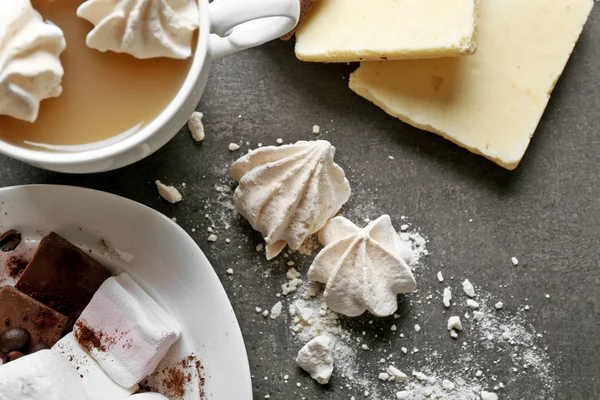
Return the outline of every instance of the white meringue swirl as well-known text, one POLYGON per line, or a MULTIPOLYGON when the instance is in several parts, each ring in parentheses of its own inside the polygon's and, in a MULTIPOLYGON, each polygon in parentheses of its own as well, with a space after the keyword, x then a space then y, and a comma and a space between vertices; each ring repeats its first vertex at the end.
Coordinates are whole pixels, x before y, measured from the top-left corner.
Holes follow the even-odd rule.
POLYGON ((328 141, 300 141, 292 145, 265 147, 252 151, 235 162, 231 169, 231 175, 239 184, 234 193, 234 203, 237 211, 247 219, 254 229, 262 233, 267 245, 267 259, 271 259, 279 254, 287 245, 294 250, 299 249, 308 236, 317 232, 335 215, 349 198, 351 193, 349 184, 342 169, 333 161, 335 149, 328 141))

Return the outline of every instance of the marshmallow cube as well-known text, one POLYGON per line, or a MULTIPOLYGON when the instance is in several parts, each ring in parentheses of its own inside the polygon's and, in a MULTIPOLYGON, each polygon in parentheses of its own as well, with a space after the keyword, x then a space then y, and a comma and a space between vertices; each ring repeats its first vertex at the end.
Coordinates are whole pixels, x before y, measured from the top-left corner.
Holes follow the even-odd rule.
POLYGON ((137 384, 127 388, 116 383, 109 377, 95 360, 79 345, 72 332, 71 332, 55 344, 52 349, 67 358, 80 376, 88 400, 123 400, 128 398, 139 389, 137 384))
POLYGON ((146 393, 142 393, 131 396, 129 400, 169 400, 169 399, 161 394, 152 392, 148 392, 146 393))
POLYGON ((181 328, 177 321, 166 312, 138 285, 125 273, 106 279, 76 322, 74 329, 75 338, 91 355, 115 382, 124 387, 132 387, 154 371, 169 349, 181 336, 181 328))
POLYGON ((0 400, 86 400, 86 394, 79 376, 71 364, 61 355, 51 350, 42 350, 0 366, 0 400))

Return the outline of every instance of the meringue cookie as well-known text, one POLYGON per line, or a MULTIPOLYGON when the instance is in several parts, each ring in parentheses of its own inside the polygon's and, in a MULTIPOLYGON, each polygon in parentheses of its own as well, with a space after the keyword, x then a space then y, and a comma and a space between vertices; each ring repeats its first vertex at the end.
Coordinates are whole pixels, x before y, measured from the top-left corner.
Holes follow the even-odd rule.
POLYGON ((198 6, 194 0, 88 0, 78 8, 77 15, 91 22, 95 27, 91 30, 86 39, 87 46, 103 52, 110 51, 130 54, 137 58, 142 59, 161 57, 184 59, 191 56, 193 33, 198 28, 199 14, 198 6))
POLYGON ((345 218, 337 217, 331 220, 319 234, 320 241, 326 247, 317 255, 307 274, 308 279, 326 284, 324 298, 328 307, 334 311, 350 316, 359 316, 366 310, 377 316, 391 316, 397 309, 397 294, 416 290, 416 282, 410 269, 399 253, 399 240, 388 215, 384 215, 361 229, 345 218))
POLYGON ((77 372, 67 360, 59 354, 51 350, 41 350, 0 366, 0 400, 87 400, 86 394, 77 372))
POLYGON ((40 15, 32 6, 30 0, 12 0, 0 2, 0 114, 6 115, 33 123, 37 119, 40 103, 44 99, 59 96, 62 92, 62 79, 64 72, 59 56, 66 47, 64 35, 61 29, 54 25, 45 23, 40 15))
POLYGON ((305 345, 299 352, 296 359, 297 364, 303 369, 309 373, 314 380, 321 384, 327 384, 329 381, 333 371, 334 365, 332 350, 332 341, 328 336, 322 335, 314 338, 305 345))
POLYGON ((127 274, 123 273, 106 280, 94 295, 76 323, 74 329, 75 338, 91 355, 111 378, 118 384, 125 387, 131 387, 153 372, 171 346, 181 336, 181 329, 177 321, 168 314, 138 285, 127 274), (87 339, 90 331, 94 334, 92 340, 87 339))
POLYGON ((239 184, 234 193, 234 202, 237 211, 248 220, 254 229, 262 233, 267 245, 266 250, 267 259, 271 259, 279 254, 287 245, 294 250, 299 249, 308 236, 319 231, 350 197, 350 187, 343 170, 333 161, 335 149, 328 141, 300 141, 292 145, 262 147, 247 154, 236 161, 231 168, 231 175, 239 184))
POLYGON ((73 332, 65 336, 52 347, 52 350, 62 354, 72 365, 80 376, 82 384, 87 396, 87 400, 124 400, 128 398, 140 388, 137 384, 127 388, 117 384, 108 376, 100 366, 79 344, 75 338, 73 332))

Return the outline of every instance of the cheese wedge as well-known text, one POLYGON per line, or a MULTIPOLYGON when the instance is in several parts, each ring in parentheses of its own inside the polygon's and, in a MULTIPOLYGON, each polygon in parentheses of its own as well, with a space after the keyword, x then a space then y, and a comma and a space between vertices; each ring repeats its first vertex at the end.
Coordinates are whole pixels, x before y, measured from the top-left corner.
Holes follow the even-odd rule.
POLYGON ((474 56, 445 59, 363 63, 350 77, 350 88, 394 116, 412 125, 438 134, 509 169, 515 169, 525 152, 547 104, 552 91, 565 66, 593 6, 593 0, 480 0, 479 48, 474 56))
POLYGON ((319 0, 296 31, 296 56, 302 61, 331 62, 347 62, 369 60, 390 60, 455 56, 473 54, 477 49, 475 37, 477 22, 477 0, 319 0))

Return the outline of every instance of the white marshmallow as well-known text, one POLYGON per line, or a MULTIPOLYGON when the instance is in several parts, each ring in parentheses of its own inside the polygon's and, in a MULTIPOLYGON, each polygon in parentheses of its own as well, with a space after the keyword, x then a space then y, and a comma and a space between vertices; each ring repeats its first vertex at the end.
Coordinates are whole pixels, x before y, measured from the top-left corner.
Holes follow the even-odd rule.
POLYGON ((110 377, 117 383, 125 387, 131 387, 153 372, 171 346, 181 336, 181 329, 177 321, 168 314, 138 285, 128 275, 124 273, 106 280, 94 295, 76 323, 74 328, 75 336, 81 344, 81 326, 87 327, 100 336, 101 348, 92 346, 90 353, 110 377))
POLYGON ((61 355, 51 350, 42 350, 0 366, 0 400, 83 400, 87 399, 81 380, 72 365, 61 355))
POLYGON ((137 394, 130 397, 130 400, 169 400, 169 399, 162 395, 158 393, 139 393, 141 394, 137 394))
POLYGON ((139 389, 137 384, 127 388, 117 384, 108 376, 100 366, 77 342, 72 331, 55 344, 51 349, 66 357, 77 371, 81 378, 82 383, 87 396, 87 400, 120 400, 128 398, 139 389))

